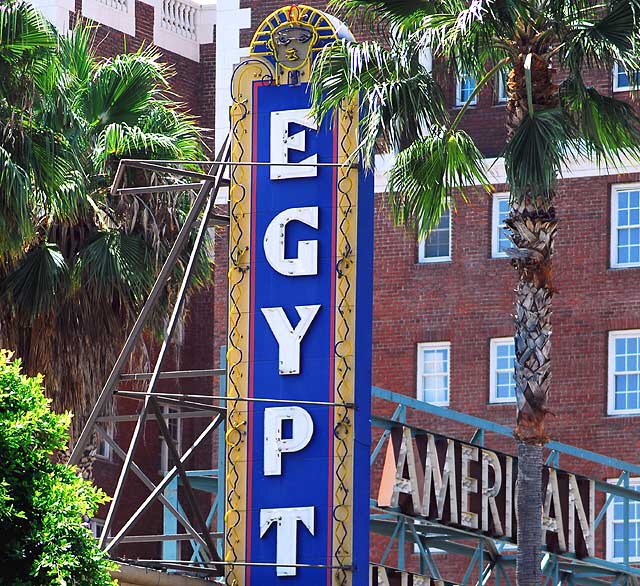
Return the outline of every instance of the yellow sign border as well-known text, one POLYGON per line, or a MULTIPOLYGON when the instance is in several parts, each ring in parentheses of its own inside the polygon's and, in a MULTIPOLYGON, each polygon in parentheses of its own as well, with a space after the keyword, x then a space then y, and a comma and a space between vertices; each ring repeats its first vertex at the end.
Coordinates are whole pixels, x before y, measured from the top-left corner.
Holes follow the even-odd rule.
MULTIPOLYGON (((229 586, 244 586, 246 561, 247 438, 248 402, 240 400, 248 397, 249 313, 251 218, 252 167, 248 165, 232 165, 229 205, 229 299, 227 365, 227 393, 230 399, 227 404, 226 457, 225 541, 226 581, 229 586)), ((358 143, 358 103, 354 102, 343 107, 336 114, 334 122, 338 129, 338 162, 346 164, 336 168, 337 184, 336 242, 335 345, 334 401, 352 405, 355 400, 355 352, 358 190, 358 170, 350 162, 358 143)), ((354 420, 352 407, 336 407, 334 413, 333 546, 332 566, 352 566, 353 476, 354 420)), ((253 82, 274 80, 276 74, 269 60, 258 57, 248 57, 237 67, 232 81, 231 134, 231 162, 251 162, 253 129, 253 82)), ((331 583, 336 586, 350 586, 352 582, 351 570, 339 568, 332 569, 331 583)))

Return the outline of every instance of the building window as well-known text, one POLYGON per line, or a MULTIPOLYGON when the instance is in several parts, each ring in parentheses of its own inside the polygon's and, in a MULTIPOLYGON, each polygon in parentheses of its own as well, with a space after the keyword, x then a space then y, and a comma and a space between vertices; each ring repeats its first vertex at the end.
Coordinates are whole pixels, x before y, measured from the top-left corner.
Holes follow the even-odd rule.
POLYGON ((618 268, 640 266, 640 183, 631 185, 622 185, 614 186, 612 190, 611 229, 611 267, 618 268))
POLYGON ((513 246, 507 235, 508 231, 505 225, 505 221, 510 212, 509 198, 509 194, 497 194, 493 196, 492 209, 492 257, 507 257, 506 250, 513 246))
MULTIPOLYGON (((607 510, 607 558, 612 561, 621 562, 624 560, 624 545, 625 541, 624 526, 624 498, 620 496, 614 496, 612 501, 607 510)), ((629 500, 629 534, 628 545, 629 561, 633 563, 640 562, 640 500, 629 500)), ((640 478, 631 478, 629 481, 629 489, 640 491, 640 478)), ((614 483, 617 481, 609 481, 614 483)))
POLYGON ((515 402, 516 395, 515 390, 514 370, 515 356, 515 347, 513 337, 508 338, 495 338, 490 340, 490 403, 510 403, 515 402))
POLYGON ((448 406, 449 400, 450 358, 450 342, 439 342, 437 343, 424 343, 418 344, 418 366, 417 389, 417 398, 422 401, 441 406, 448 406))
POLYGON ((93 535, 98 540, 102 535, 105 523, 105 521, 101 519, 94 519, 96 518, 90 520, 90 529, 93 535))
POLYGON ((443 262, 451 260, 451 214, 450 210, 446 210, 441 216, 440 220, 436 227, 431 231, 428 237, 419 243, 419 262, 423 263, 430 262, 443 262))
POLYGON ((640 330, 609 332, 609 355, 608 410, 610 414, 627 413, 631 414, 640 413, 640 330))
MULTIPOLYGON (((111 460, 112 453, 110 444, 100 435, 98 435, 96 447, 94 453, 95 457, 105 460, 111 460)), ((111 438, 115 439, 115 426, 112 422, 106 426, 105 431, 111 438)))
MULTIPOLYGON (((475 77, 464 74, 459 77, 457 81, 456 92, 456 106, 464 106, 476 88, 476 82, 475 77)), ((477 94, 469 104, 473 105, 477 104, 477 94)))
POLYGON ((498 73, 498 88, 497 99, 498 103, 506 103, 507 99, 506 83, 507 79, 507 71, 503 71, 498 73))
POLYGON ((630 74, 618 63, 616 62, 613 69, 613 91, 629 91, 636 88, 639 84, 640 80, 640 71, 635 71, 630 74))
MULTIPOLYGON (((163 411, 165 415, 165 421, 169 431, 169 433, 176 447, 178 454, 182 455, 181 439, 182 433, 182 420, 178 417, 173 416, 181 412, 179 410, 167 407, 163 407, 163 411)), ((163 474, 166 474, 170 468, 174 465, 170 455, 168 447, 165 441, 163 439, 161 446, 161 470, 163 474)))

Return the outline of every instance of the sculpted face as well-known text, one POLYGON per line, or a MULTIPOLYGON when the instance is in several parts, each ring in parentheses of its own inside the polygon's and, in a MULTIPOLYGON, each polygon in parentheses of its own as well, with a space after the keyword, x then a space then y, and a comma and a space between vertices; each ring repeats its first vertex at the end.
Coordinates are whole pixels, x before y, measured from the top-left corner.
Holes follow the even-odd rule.
POLYGON ((303 24, 287 24, 277 29, 273 32, 271 42, 275 59, 279 64, 287 69, 297 69, 303 65, 308 57, 315 40, 316 33, 311 27, 303 24))

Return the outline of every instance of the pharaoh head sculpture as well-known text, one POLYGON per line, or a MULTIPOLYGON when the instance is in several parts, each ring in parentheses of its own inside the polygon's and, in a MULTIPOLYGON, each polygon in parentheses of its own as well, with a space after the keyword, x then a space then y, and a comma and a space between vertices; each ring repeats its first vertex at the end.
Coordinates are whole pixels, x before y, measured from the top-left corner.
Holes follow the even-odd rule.
POLYGON ((296 70, 302 68, 310 59, 311 52, 316 42, 318 35, 314 27, 300 20, 300 9, 293 5, 287 12, 287 21, 276 27, 272 32, 269 44, 278 65, 288 70, 296 70))
POLYGON ((352 38, 345 26, 335 18, 312 7, 301 4, 292 4, 275 11, 266 18, 257 29, 250 46, 250 56, 263 58, 274 65, 274 83, 279 84, 296 84, 308 81, 313 57, 326 46, 339 38, 352 38))

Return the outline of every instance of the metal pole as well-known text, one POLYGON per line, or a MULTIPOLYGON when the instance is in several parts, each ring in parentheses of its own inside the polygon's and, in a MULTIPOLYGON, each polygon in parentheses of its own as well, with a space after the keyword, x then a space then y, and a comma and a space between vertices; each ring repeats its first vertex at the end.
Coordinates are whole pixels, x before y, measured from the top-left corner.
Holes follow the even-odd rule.
MULTIPOLYGON (((142 515, 176 475, 178 471, 175 465, 165 476, 135 512, 127 521, 117 534, 111 539, 105 549, 108 553, 116 547, 121 540, 142 515)), ((196 449, 208 435, 212 431, 220 424, 223 418, 218 415, 205 429, 188 450, 183 455, 180 459, 181 464, 186 462, 196 449)))
MULTIPOLYGON (((166 334, 156 360, 154 370, 147 389, 147 396, 144 401, 120 474, 108 513, 105 522, 103 535, 99 543, 103 547, 106 542, 106 538, 113 523, 113 516, 120 500, 132 458, 141 436, 149 406, 150 395, 154 390, 163 361, 184 303, 185 295, 196 261, 200 246, 206 233, 209 213, 214 204, 215 197, 211 195, 211 188, 215 187, 213 194, 217 193, 224 169, 224 164, 217 168, 215 183, 211 181, 205 181, 196 200, 190 212, 197 211, 205 204, 197 235, 182 281, 167 328, 166 334)), ((197 212, 190 219, 193 224, 197 216, 197 212)), ((190 224, 185 221, 185 227, 190 224)))

